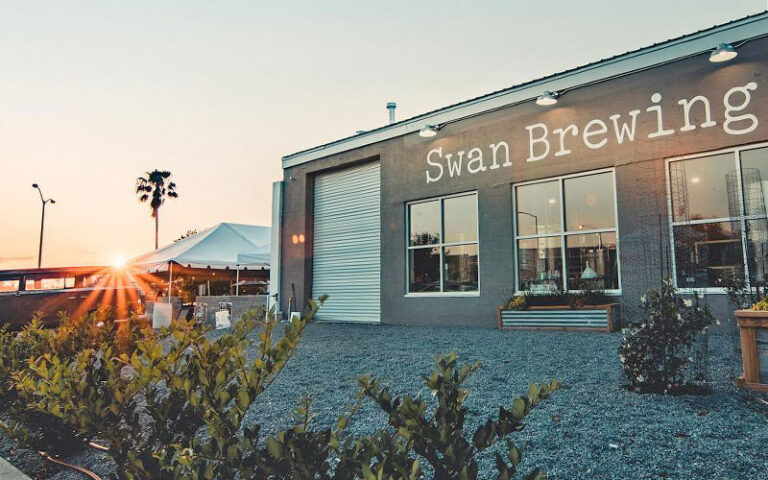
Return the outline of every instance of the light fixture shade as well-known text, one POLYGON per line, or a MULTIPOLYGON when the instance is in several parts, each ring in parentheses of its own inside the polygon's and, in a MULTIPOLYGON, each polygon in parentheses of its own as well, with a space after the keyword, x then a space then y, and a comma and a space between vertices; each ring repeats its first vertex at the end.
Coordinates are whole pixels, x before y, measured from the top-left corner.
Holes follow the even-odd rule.
POLYGON ((553 105, 557 103, 558 94, 554 92, 549 91, 545 91, 542 95, 537 98, 536 104, 540 106, 549 106, 553 105))
POLYGON ((720 43, 716 48, 710 55, 709 60, 710 62, 717 63, 726 62, 735 58, 738 54, 732 45, 728 43, 720 43))
POLYGON ((419 132, 419 136, 426 138, 430 137, 434 137, 437 133, 438 127, 431 125, 425 125, 425 126, 421 128, 419 132))

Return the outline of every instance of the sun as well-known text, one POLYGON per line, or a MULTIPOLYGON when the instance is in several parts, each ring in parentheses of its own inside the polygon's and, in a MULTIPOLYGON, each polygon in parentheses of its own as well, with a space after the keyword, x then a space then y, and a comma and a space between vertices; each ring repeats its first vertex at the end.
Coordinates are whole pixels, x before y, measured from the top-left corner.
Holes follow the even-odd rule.
POLYGON ((112 266, 116 268, 120 268, 124 267, 126 263, 126 259, 123 256, 119 256, 112 259, 112 266))

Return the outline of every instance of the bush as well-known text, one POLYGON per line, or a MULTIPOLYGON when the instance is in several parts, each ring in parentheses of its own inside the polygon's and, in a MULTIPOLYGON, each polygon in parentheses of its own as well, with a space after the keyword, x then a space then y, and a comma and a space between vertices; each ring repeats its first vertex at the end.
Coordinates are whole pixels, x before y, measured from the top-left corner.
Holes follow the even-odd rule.
POLYGON ((639 391, 660 392, 676 392, 686 386, 685 369, 692 361, 691 352, 696 335, 703 332, 716 321, 707 305, 703 304, 699 296, 695 293, 691 300, 683 300, 678 294, 671 281, 667 279, 663 282, 661 292, 651 288, 640 300, 645 313, 645 319, 624 329, 622 341, 618 351, 625 375, 631 388, 639 391))
MULTIPOLYGON (((438 356, 435 371, 424 378, 424 383, 435 398, 437 405, 432 407, 421 397, 392 397, 387 387, 383 387, 378 379, 365 377, 359 379, 363 394, 374 401, 388 416, 393 431, 379 434, 379 442, 386 446, 388 455, 373 457, 370 467, 376 478, 424 478, 421 461, 428 463, 435 479, 478 479, 478 455, 503 440, 510 434, 523 429, 522 419, 558 386, 557 381, 550 384, 530 384, 526 397, 520 397, 513 401, 509 409, 500 406, 498 419, 489 419, 475 430, 470 439, 465 436, 465 423, 468 410, 464 403, 470 392, 462 387, 464 382, 480 367, 479 363, 458 366, 455 352, 445 356, 438 356)), ((499 479, 513 479, 521 459, 521 451, 510 441, 506 441, 504 458, 497 451, 494 456, 499 479)), ((543 473, 536 469, 524 478, 530 479, 543 478, 543 473)), ((364 458, 363 467, 368 459, 364 458)))
MULTIPOLYGON (((468 408, 463 404, 470 393, 462 385, 479 367, 479 363, 459 365, 455 353, 437 357, 435 370, 424 378, 424 384, 433 394, 436 405, 432 405, 420 396, 393 397, 377 378, 363 376, 358 379, 361 388, 358 399, 369 398, 387 415, 390 428, 369 436, 341 438, 349 420, 346 415, 340 416, 334 428, 312 431, 311 426, 310 402, 305 399, 297 412, 296 426, 268 438, 263 449, 257 454, 258 466, 247 479, 404 479, 413 480, 429 478, 444 479, 478 479, 478 458, 483 451, 493 448, 498 480, 513 479, 522 457, 521 450, 508 440, 503 445, 504 456, 494 447, 509 435, 523 429, 522 419, 537 405, 559 386, 557 382, 530 385, 526 396, 515 399, 508 408, 500 407, 498 419, 489 419, 466 437, 465 424, 468 408)), ((527 474, 526 479, 541 479, 544 475, 538 468, 527 474)))
MULTIPOLYGON (((320 297, 318 304, 311 300, 303 318, 293 318, 278 335, 280 323, 270 311, 251 312, 221 336, 208 335, 208 329, 193 322, 179 322, 160 332, 130 327, 126 351, 116 347, 119 329, 110 329, 85 321, 64 322, 58 331, 43 330, 35 322, 14 338, 0 331, 0 350, 13 353, 14 363, 0 363, 16 393, 14 413, 16 437, 33 443, 36 448, 44 442, 33 434, 42 431, 68 445, 57 445, 49 440, 46 448, 65 449, 95 439, 104 443, 117 468, 112 478, 120 480, 223 479, 371 479, 386 478, 421 479, 433 474, 440 479, 477 479, 479 455, 487 449, 494 453, 500 480, 514 477, 522 452, 508 440, 499 454, 499 443, 522 428, 525 415, 559 385, 555 384, 531 384, 526 395, 499 409, 498 418, 490 419, 467 435, 465 430, 467 390, 462 385, 480 365, 459 365, 455 354, 437 358, 437 369, 423 380, 436 399, 433 406, 419 396, 393 398, 377 378, 360 377, 361 390, 357 400, 371 399, 387 414, 391 429, 356 438, 345 434, 350 416, 340 415, 334 428, 312 429, 311 400, 305 399, 296 411, 294 427, 263 437, 260 426, 243 423, 247 410, 274 381, 295 352, 303 332, 325 299, 320 297), (257 354, 249 358, 246 352, 258 328, 257 354)), ((525 478, 542 478, 537 469, 525 478)))
POLYGON ((44 328, 38 316, 18 332, 0 330, 0 379, 5 387, 0 395, 12 417, 1 425, 8 434, 39 450, 53 450, 59 452, 70 452, 83 447, 80 427, 76 423, 76 414, 70 405, 53 401, 56 397, 67 398, 76 388, 79 395, 71 395, 71 403, 86 393, 87 383, 79 383, 84 373, 102 365, 99 361, 91 358, 94 351, 109 343, 114 349, 127 350, 134 348, 139 323, 135 318, 117 327, 111 320, 113 313, 111 308, 103 308, 79 317, 71 317, 63 311, 58 313, 58 325, 56 329, 44 328))

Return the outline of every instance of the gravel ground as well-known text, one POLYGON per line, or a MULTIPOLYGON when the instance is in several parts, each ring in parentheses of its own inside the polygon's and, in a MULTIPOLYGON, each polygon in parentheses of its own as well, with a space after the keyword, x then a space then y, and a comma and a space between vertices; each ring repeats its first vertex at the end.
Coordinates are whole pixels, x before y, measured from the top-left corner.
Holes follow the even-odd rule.
MULTIPOLYGON (((524 392, 529 381, 558 379, 565 385, 526 417, 526 429, 512 437, 524 450, 523 472, 540 465, 554 479, 768 479, 768 411, 755 398, 734 387, 731 380, 741 371, 738 339, 726 336, 710 336, 710 372, 712 391, 710 395, 668 396, 630 393, 623 388, 616 350, 620 341, 620 334, 557 332, 498 331, 482 329, 319 324, 310 326, 296 356, 248 415, 247 421, 261 423, 267 432, 290 425, 291 413, 303 395, 312 395, 317 426, 329 426, 357 394, 356 376, 372 372, 390 385, 394 394, 425 392, 420 377, 432 368, 434 354, 456 350, 463 362, 481 361, 483 366, 468 382, 472 426, 498 413, 498 405, 509 405, 512 399, 524 392)), ((0 454, 34 477, 73 480, 84 477, 50 468, 44 474, 36 457, 27 450, 13 448, 7 439, 0 437, 0 454)), ((369 433, 386 426, 386 416, 368 404, 354 416, 350 429, 354 433, 369 433)), ((69 459, 104 475, 112 468, 98 452, 87 452, 69 459)), ((490 461, 483 461, 481 478, 492 478, 495 469, 490 461)))

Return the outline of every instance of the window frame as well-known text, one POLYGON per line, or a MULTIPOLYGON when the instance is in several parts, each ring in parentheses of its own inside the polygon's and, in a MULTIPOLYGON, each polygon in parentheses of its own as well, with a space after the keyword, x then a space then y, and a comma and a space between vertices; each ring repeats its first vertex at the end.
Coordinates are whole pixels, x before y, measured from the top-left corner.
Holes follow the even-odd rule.
POLYGON ((768 142, 762 142, 691 154, 667 158, 665 162, 665 170, 668 222, 668 232, 670 247, 670 260, 673 284, 681 293, 688 294, 696 293, 715 294, 727 294, 726 287, 679 287, 677 280, 677 269, 674 227, 713 223, 735 222, 739 224, 743 266, 746 285, 750 288, 751 284, 747 243, 748 243, 746 224, 749 221, 768 219, 768 215, 745 215, 745 207, 742 172, 742 163, 741 152, 755 150, 768 147, 768 142), (735 217, 712 218, 695 220, 675 221, 672 202, 671 179, 670 167, 673 162, 704 158, 724 154, 732 154, 735 169, 738 173, 737 177, 739 190, 739 215, 735 217))
POLYGON ((462 192, 420 199, 405 202, 405 221, 404 225, 405 239, 405 274, 404 297, 422 298, 427 297, 479 297, 481 288, 480 275, 480 234, 479 197, 477 189, 462 192), (477 272, 477 289, 473 291, 444 291, 445 277, 444 248, 454 246, 461 246, 464 245, 476 245, 478 251, 477 272), (476 228, 476 241, 445 242, 445 219, 444 200, 465 196, 474 196, 475 202, 476 228), (440 291, 430 292, 410 292, 410 250, 438 248, 440 256, 439 262, 440 268, 440 291), (439 201, 440 217, 440 240, 438 244, 410 246, 411 231, 410 218, 411 205, 433 202, 439 201))
POLYGON ((513 247, 514 259, 515 293, 522 295, 519 266, 519 250, 518 246, 519 240, 549 237, 561 237, 561 255, 563 266, 563 290, 576 293, 584 291, 579 289, 568 289, 567 242, 567 237, 581 234, 614 233, 616 238, 616 261, 618 288, 604 290, 605 295, 618 296, 622 294, 620 239, 618 216, 618 204, 615 167, 606 168, 516 183, 512 184, 513 247), (566 211, 564 183, 566 179, 596 175, 610 172, 613 185, 614 215, 614 227, 584 230, 566 231, 566 211), (560 231, 556 233, 525 235, 518 235, 517 187, 548 182, 558 181, 560 201, 560 231))

